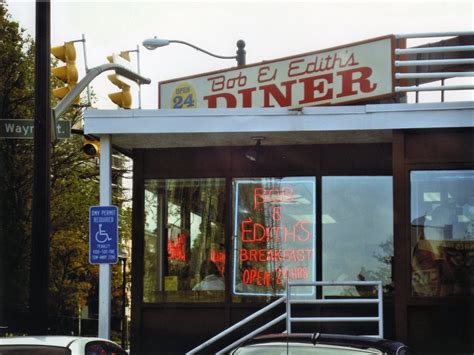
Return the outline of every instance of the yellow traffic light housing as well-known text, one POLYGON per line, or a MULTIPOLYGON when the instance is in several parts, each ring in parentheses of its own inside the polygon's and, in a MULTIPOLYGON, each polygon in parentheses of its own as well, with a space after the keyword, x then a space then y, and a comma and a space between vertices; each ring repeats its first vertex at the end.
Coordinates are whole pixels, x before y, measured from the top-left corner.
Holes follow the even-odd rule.
MULTIPOLYGON (((116 86, 122 91, 113 93, 108 95, 111 100, 118 106, 125 109, 130 109, 132 105, 132 98, 130 86, 119 78, 116 73, 111 75, 108 75, 108 79, 116 86)), ((130 62, 130 57, 128 52, 121 52, 119 55, 120 57, 129 62, 130 62)), ((113 56, 108 56, 107 58, 111 63, 115 62, 113 56)))
MULTIPOLYGON (((60 99, 64 98, 65 95, 71 91, 73 87, 77 84, 78 80, 78 72, 75 61, 76 61, 76 51, 73 42, 65 42, 63 46, 60 46, 51 48, 51 52, 56 58, 65 63, 65 66, 60 67, 52 69, 52 74, 58 78, 66 84, 66 86, 59 88, 53 89, 53 96, 54 96, 60 99)), ((80 104, 80 97, 78 96, 74 102, 74 104, 80 104)))
POLYGON ((100 142, 96 140, 84 140, 83 145, 83 151, 86 156, 91 157, 95 157, 100 155, 100 142))

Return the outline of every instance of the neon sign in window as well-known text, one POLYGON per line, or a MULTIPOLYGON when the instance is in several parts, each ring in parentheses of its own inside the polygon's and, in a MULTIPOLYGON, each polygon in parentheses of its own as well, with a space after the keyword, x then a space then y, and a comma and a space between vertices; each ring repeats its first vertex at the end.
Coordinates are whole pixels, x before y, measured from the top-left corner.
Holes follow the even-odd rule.
MULTIPOLYGON (((280 295, 285 293, 287 280, 302 281, 315 281, 315 178, 299 178, 282 178, 238 179, 234 181, 234 261, 233 292, 237 295, 254 295, 259 296, 270 295, 280 295)), ((308 287, 299 289, 298 294, 312 294, 314 290, 308 287)))

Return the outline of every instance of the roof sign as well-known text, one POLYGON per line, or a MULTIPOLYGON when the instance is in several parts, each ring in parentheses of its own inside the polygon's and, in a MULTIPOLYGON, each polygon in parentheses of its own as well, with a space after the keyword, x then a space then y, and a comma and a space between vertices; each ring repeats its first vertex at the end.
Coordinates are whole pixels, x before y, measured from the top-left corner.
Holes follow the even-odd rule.
POLYGON ((388 36, 343 46, 260 63, 247 66, 166 81, 159 84, 159 108, 241 108, 282 107, 296 108, 308 106, 329 105, 358 102, 394 96, 394 71, 393 66, 394 36, 388 36))

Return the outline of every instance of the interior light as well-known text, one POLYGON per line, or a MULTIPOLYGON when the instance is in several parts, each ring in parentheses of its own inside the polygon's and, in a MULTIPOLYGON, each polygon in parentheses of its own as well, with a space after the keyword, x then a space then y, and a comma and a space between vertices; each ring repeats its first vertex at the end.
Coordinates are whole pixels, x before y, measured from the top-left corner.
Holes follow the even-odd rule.
POLYGON ((441 200, 441 193, 439 192, 424 192, 423 195, 423 201, 426 202, 440 202, 441 200))
POLYGON ((322 217, 322 224, 333 224, 337 223, 335 219, 331 216, 327 214, 323 214, 322 217))

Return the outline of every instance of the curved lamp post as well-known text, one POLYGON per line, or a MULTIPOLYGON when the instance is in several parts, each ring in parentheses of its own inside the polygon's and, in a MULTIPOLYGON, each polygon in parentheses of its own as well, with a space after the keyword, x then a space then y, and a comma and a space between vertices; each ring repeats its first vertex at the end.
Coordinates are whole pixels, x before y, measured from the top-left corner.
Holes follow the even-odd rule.
POLYGON ((149 50, 153 50, 160 47, 166 46, 172 43, 177 43, 181 44, 186 45, 211 56, 222 59, 236 59, 238 66, 242 66, 246 64, 246 59, 245 42, 242 40, 237 41, 236 45, 238 49, 235 56, 223 56, 212 53, 185 41, 177 40, 172 40, 162 39, 155 37, 154 38, 143 40, 143 46, 149 50))

